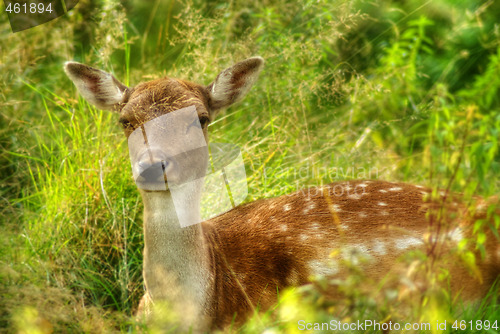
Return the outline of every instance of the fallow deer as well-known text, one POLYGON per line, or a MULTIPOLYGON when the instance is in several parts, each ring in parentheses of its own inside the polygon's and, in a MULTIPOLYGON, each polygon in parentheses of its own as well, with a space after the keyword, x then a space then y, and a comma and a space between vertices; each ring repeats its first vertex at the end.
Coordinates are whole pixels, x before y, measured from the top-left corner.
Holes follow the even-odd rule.
MULTIPOLYGON (((364 257, 368 261, 360 263, 368 276, 381 279, 390 273, 403 273, 398 257, 409 250, 419 249, 438 258, 453 249, 465 238, 474 238, 472 228, 476 220, 487 216, 479 198, 476 212, 471 212, 453 195, 445 193, 432 200, 431 190, 417 185, 371 180, 340 182, 275 198, 265 199, 242 205, 207 221, 185 227, 180 226, 169 187, 154 191, 139 188, 144 203, 144 258, 143 273, 146 293, 141 302, 139 313, 149 313, 153 304, 166 302, 183 317, 180 331, 192 327, 197 333, 223 327, 235 320, 240 324, 258 307, 263 310, 276 303, 278 290, 308 283, 311 276, 342 277, 346 272, 341 260, 353 255, 364 257), (333 249, 341 249, 336 258, 330 256, 333 249), (448 212, 443 219, 442 208, 448 212)), ((207 127, 218 112, 243 98, 257 78, 264 62, 259 56, 240 62, 222 72, 207 86, 168 77, 139 84, 130 89, 110 74, 76 62, 66 62, 65 71, 83 97, 96 107, 118 112, 127 137, 148 121, 182 108, 195 106, 204 138, 208 141, 207 127)), ((500 274, 500 249, 498 241, 488 229, 485 247, 488 251, 484 259, 476 251, 477 271, 473 275, 460 263, 450 264, 451 292, 467 301, 483 297, 500 274)), ((162 170, 172 168, 167 158, 169 147, 160 147, 145 155, 132 166, 139 176, 153 164, 163 163, 162 170)), ((194 183, 184 189, 186 198, 183 210, 196 221, 200 215, 200 184, 194 183)), ((190 162, 204 170, 207 166, 206 157, 194 156, 190 162)), ((160 176, 159 183, 169 181, 160 176)))

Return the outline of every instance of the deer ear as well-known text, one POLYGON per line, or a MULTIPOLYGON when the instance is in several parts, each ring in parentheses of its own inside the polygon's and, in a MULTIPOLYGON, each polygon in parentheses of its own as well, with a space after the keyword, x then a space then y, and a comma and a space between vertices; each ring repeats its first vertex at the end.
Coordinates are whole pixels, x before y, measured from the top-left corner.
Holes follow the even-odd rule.
POLYGON ((214 111, 225 108, 242 99, 248 92, 258 77, 259 74, 262 69, 264 62, 263 58, 259 57, 253 57, 240 62, 231 67, 226 69, 219 74, 214 81, 206 88, 210 100, 208 101, 210 109, 214 111))
POLYGON ((116 111, 118 106, 124 99, 128 87, 121 83, 112 75, 106 72, 75 62, 65 62, 64 69, 66 73, 76 86, 80 94, 90 103, 101 109, 108 110, 112 110, 116 111))

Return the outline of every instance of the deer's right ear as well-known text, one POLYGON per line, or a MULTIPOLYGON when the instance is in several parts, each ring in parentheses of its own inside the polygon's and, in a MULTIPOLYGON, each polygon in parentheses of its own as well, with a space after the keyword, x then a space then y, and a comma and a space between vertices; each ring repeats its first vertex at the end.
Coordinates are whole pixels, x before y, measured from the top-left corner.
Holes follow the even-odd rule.
POLYGON ((81 95, 90 103, 101 109, 116 111, 118 106, 124 99, 128 87, 121 83, 112 75, 106 72, 75 62, 65 62, 64 69, 69 78, 73 81, 81 95))

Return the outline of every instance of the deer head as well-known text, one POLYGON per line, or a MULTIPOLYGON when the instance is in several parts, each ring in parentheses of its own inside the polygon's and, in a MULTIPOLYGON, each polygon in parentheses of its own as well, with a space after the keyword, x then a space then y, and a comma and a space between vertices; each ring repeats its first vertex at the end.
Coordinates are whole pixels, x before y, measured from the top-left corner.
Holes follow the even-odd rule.
POLYGON ((151 191, 167 190, 169 185, 185 182, 204 175, 207 164, 207 153, 199 143, 201 139, 196 137, 204 136, 205 144, 208 140, 207 127, 219 111, 242 99, 256 80, 263 65, 263 58, 255 57, 243 61, 221 72, 211 84, 205 86, 182 80, 167 77, 139 84, 135 87, 129 88, 109 73, 75 62, 66 62, 65 67, 66 73, 75 84, 82 96, 90 103, 99 108, 120 113, 120 120, 131 147, 135 147, 132 169, 139 188, 151 191), (170 118, 166 124, 148 127, 156 130, 146 137, 145 124, 151 124, 160 117, 181 110, 187 111, 170 118), (130 143, 146 141, 146 143, 135 145, 130 143), (186 149, 191 141, 192 150, 186 149), (186 108, 191 108, 192 114, 186 108))

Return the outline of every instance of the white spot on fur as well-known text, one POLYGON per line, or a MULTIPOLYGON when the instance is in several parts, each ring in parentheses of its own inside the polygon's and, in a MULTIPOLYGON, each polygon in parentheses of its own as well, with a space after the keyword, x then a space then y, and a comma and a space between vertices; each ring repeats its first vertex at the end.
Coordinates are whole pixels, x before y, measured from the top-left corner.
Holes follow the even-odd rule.
POLYGON ((478 204, 476 208, 478 213, 485 213, 487 207, 485 202, 482 202, 478 204))
POLYGON ((363 187, 363 188, 368 186, 369 185, 365 182, 363 183, 362 183, 357 186, 362 187, 363 187))
POLYGON ((362 211, 358 213, 359 217, 362 218, 366 218, 367 216, 368 215, 364 212, 362 211))
POLYGON ((387 206, 387 203, 383 202, 378 202, 378 205, 381 206, 387 206))
POLYGON ((379 240, 375 240, 373 244, 373 252, 377 254, 378 255, 382 256, 387 254, 387 251, 386 246, 384 242, 379 240))
POLYGON ((379 192, 384 193, 386 193, 388 191, 384 189, 380 189, 379 192))
POLYGON ((381 210, 383 211, 380 211, 380 215, 384 216, 388 216, 389 214, 389 212, 385 210, 381 210))
POLYGON ((307 241, 309 238, 309 236, 305 234, 301 234, 300 237, 301 241, 307 241))
POLYGON ((286 224, 282 224, 281 226, 280 224, 280 229, 281 231, 286 232, 288 230, 288 226, 286 224))
POLYGON ((357 194, 350 194, 352 195, 348 195, 348 198, 352 199, 357 200, 361 198, 361 195, 357 194))
POLYGON ((402 187, 393 187, 388 189, 390 191, 401 191, 402 189, 402 187))
POLYGON ((341 212, 342 210, 339 205, 335 204, 334 203, 332 207, 334 212, 341 212))
POLYGON ((352 262, 350 263, 354 265, 358 265, 360 264, 362 260, 367 260, 371 258, 371 256, 368 250, 368 247, 362 244, 355 244, 353 245, 347 246, 341 250, 342 257, 346 260, 352 262))
POLYGON ((317 260, 313 260, 308 263, 310 271, 312 275, 321 276, 329 276, 337 274, 339 271, 339 266, 337 262, 338 261, 333 260, 321 261, 317 260))
POLYGON ((311 210, 315 208, 316 208, 316 203, 314 202, 310 202, 304 210, 303 213, 306 214, 311 210))
POLYGON ((447 236, 452 240, 457 243, 461 241, 464 237, 462 232, 461 229, 457 228, 448 233, 447 236))
POLYGON ((314 230, 319 230, 321 226, 320 225, 319 223, 315 222, 311 225, 311 228, 314 230))
POLYGON ((292 207, 291 204, 287 203, 289 204, 285 204, 283 207, 284 211, 288 211, 291 210, 292 207))
POLYGON ((368 248, 366 245, 358 244, 357 245, 353 245, 353 247, 361 253, 367 255, 369 255, 368 248))
POLYGON ((403 238, 395 241, 395 247, 400 250, 405 250, 409 248, 414 248, 412 247, 423 245, 423 241, 415 237, 406 237, 408 238, 403 238))
POLYGON ((423 189, 424 187, 420 185, 415 185, 416 188, 423 189))

